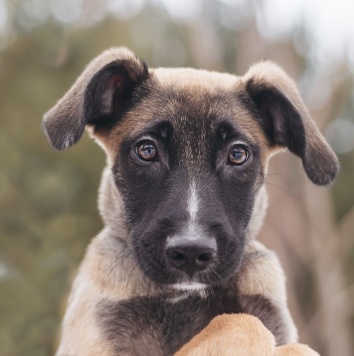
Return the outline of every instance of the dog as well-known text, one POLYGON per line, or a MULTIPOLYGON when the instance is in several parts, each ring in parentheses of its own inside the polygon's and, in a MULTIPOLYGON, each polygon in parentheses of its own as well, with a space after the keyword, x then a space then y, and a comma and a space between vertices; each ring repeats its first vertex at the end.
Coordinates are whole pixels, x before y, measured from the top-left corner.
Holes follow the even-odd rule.
POLYGON ((61 340, 57 355, 173 355, 216 316, 225 313, 246 313, 258 317, 275 337, 278 345, 297 341, 297 332, 287 306, 284 273, 276 255, 254 239, 260 229, 267 206, 265 183, 268 161, 273 154, 286 148, 300 158, 309 179, 316 185, 327 185, 333 181, 338 170, 338 161, 308 113, 294 83, 282 69, 271 62, 261 62, 252 66, 243 77, 234 75, 187 68, 149 68, 128 49, 120 47, 105 51, 90 63, 62 99, 44 115, 43 128, 52 146, 58 150, 64 150, 78 141, 86 128, 107 154, 107 167, 103 173, 99 194, 99 211, 106 226, 91 242, 73 285, 63 323, 61 340))

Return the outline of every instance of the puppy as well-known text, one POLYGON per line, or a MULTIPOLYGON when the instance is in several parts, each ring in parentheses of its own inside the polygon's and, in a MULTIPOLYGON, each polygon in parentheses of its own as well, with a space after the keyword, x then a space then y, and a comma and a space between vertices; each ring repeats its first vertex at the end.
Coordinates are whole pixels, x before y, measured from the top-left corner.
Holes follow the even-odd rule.
POLYGON ((258 317, 275 337, 278 345, 296 341, 296 330, 287 308, 284 275, 276 256, 259 243, 253 241, 261 225, 268 204, 264 181, 269 158, 280 149, 287 148, 301 159, 309 180, 318 185, 326 185, 333 181, 338 169, 338 161, 313 122, 292 80, 275 64, 265 62, 254 65, 243 77, 187 68, 169 69, 150 69, 130 51, 124 48, 111 48, 92 61, 65 95, 44 117, 43 128, 54 149, 63 150, 76 143, 86 127, 107 155, 107 167, 104 171, 99 194, 99 208, 105 226, 101 233, 92 240, 73 286, 64 320, 58 355, 172 355, 205 327, 215 316, 225 313, 246 313, 258 317))

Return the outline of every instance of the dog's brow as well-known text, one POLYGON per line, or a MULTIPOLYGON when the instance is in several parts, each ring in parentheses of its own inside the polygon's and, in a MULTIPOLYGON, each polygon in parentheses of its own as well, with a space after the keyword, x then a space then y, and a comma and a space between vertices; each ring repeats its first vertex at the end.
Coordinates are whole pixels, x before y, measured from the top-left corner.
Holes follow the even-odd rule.
POLYGON ((172 130, 172 126, 170 122, 167 120, 163 120, 163 119, 158 121, 151 125, 144 127, 143 132, 146 133, 159 137, 166 138, 171 130, 172 130))
POLYGON ((253 153, 257 153, 260 149, 258 144, 255 142, 254 138, 247 133, 241 130, 230 120, 224 119, 226 120, 221 121, 217 128, 217 129, 221 136, 223 143, 227 145, 232 144, 241 144, 245 145, 252 150, 253 153))
POLYGON ((226 141, 241 140, 249 141, 249 138, 244 135, 241 130, 236 127, 232 120, 223 119, 219 124, 217 127, 217 131, 220 135, 221 133, 222 140, 226 141))
POLYGON ((133 133, 132 136, 128 137, 124 140, 123 139, 122 147, 125 147, 127 149, 133 144, 138 141, 144 139, 161 139, 165 140, 169 138, 172 130, 172 126, 170 122, 166 120, 161 120, 151 125, 148 125, 139 129, 138 131, 133 133))

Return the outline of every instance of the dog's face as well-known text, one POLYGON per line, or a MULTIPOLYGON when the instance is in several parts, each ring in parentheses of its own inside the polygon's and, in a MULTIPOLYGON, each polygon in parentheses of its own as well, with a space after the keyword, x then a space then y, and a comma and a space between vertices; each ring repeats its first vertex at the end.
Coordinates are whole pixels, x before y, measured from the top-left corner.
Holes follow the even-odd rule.
POLYGON ((85 126, 89 127, 95 137, 107 152, 115 184, 124 204, 125 221, 120 223, 126 225, 130 244, 143 273, 156 282, 187 289, 220 283, 235 272, 241 261, 251 222, 263 211, 254 211, 255 202, 263 187, 268 157, 278 148, 287 147, 302 159, 304 167, 309 177, 315 184, 324 185, 334 180, 338 167, 338 162, 309 116, 294 85, 284 72, 271 63, 263 63, 253 67, 244 77, 187 69, 164 69, 150 70, 127 49, 116 49, 106 52, 92 62, 63 99, 45 116, 44 128, 55 149, 64 149, 79 140, 85 126))
MULTIPOLYGON (((113 171, 116 184, 123 197, 128 223, 131 229, 130 235, 138 261, 149 277, 161 283, 215 283, 228 276, 240 263, 248 226, 252 213, 255 196, 263 182, 265 149, 260 129, 253 119, 251 114, 241 102, 233 88, 219 86, 211 90, 204 83, 209 79, 206 72, 199 78, 205 82, 197 87, 183 87, 175 80, 162 84, 162 78, 144 91, 142 101, 132 108, 123 120, 128 124, 133 117, 141 119, 135 128, 128 128, 116 150, 113 171), (253 126, 253 135, 248 131, 253 126)), ((174 72, 176 76, 186 77, 184 70, 174 72)))

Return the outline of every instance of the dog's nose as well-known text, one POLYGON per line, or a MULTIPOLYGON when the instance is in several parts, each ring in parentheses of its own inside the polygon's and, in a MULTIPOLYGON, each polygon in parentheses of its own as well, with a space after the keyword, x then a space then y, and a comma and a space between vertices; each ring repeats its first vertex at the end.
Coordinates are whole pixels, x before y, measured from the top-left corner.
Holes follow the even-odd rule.
POLYGON ((169 246, 167 244, 166 253, 166 258, 169 264, 175 268, 181 270, 185 272, 191 277, 197 272, 201 271, 207 268, 211 263, 214 259, 216 254, 216 243, 214 239, 199 239, 190 241, 182 239, 179 239, 179 241, 174 241, 174 243, 169 246))

